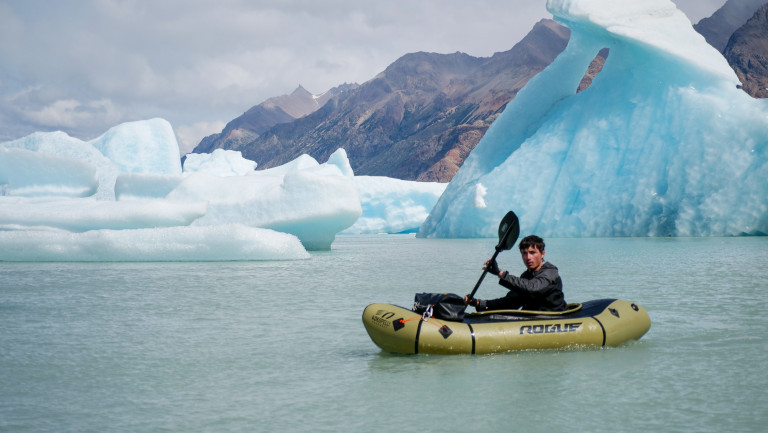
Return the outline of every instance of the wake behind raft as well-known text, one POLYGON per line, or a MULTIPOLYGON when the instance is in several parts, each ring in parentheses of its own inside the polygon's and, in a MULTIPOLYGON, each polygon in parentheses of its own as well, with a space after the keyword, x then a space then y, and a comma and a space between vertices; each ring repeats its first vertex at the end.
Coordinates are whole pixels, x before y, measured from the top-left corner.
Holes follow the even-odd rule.
POLYGON ((613 346, 641 338, 650 329, 650 318, 645 309, 635 303, 616 299, 601 299, 578 304, 569 304, 569 309, 563 312, 545 312, 514 310, 487 311, 464 315, 460 321, 440 319, 430 315, 427 311, 421 313, 394 305, 378 303, 370 305, 364 310, 362 320, 371 340, 382 349, 389 352, 408 354, 485 354, 511 351, 613 346))
MULTIPOLYGON (((618 346, 628 341, 640 339, 650 328, 650 319, 646 310, 635 303, 617 299, 604 299, 589 301, 582 304, 569 304, 567 311, 557 312, 513 310, 484 311, 479 313, 465 314, 464 298, 455 294, 421 293, 416 296, 413 310, 389 304, 375 303, 365 308, 362 320, 370 337, 376 345, 389 352, 409 354, 423 353, 438 354, 482 354, 522 350, 553 349, 592 346, 618 346)), ((499 253, 513 247, 519 235, 519 222, 515 212, 509 211, 499 225, 499 242, 490 261, 494 261, 499 253)), ((484 271, 468 298, 473 299, 487 271, 484 271)))

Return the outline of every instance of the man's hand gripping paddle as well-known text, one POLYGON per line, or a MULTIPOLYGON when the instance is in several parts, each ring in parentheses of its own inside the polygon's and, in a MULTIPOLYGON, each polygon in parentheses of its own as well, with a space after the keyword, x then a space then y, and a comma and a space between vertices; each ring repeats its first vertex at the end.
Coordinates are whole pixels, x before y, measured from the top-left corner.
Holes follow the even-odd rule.
MULTIPOLYGON (((520 231, 518 218, 514 212, 509 211, 500 222, 498 233, 499 233, 499 243, 495 248, 495 252, 490 260, 494 261, 500 252, 502 251, 511 249, 515 244, 519 236, 519 231, 520 231)), ((470 302, 474 297, 485 276, 488 271, 485 268, 482 274, 468 298, 470 302)))

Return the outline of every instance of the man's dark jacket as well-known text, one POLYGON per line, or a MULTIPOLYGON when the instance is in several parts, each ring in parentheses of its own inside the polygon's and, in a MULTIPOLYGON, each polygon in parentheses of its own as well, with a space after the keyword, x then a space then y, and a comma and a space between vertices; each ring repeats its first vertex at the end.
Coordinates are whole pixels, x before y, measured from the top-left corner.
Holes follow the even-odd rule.
POLYGON ((505 297, 487 301, 486 309, 516 309, 521 307, 525 310, 552 311, 564 311, 567 307, 562 289, 562 282, 557 267, 546 261, 538 271, 527 270, 518 277, 511 275, 506 271, 502 273, 498 283, 511 291, 505 297))

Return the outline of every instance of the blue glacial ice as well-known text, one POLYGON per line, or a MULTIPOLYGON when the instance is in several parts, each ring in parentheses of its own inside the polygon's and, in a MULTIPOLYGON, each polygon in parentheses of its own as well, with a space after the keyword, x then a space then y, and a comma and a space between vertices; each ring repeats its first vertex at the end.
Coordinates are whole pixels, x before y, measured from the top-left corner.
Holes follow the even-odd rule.
POLYGON ((520 218, 522 232, 551 237, 646 236, 712 236, 768 233, 768 101, 753 99, 737 88, 739 81, 725 59, 694 30, 685 15, 668 0, 548 0, 547 7, 556 20, 572 30, 569 46, 550 66, 531 80, 497 119, 457 173, 419 231, 419 237, 493 237, 499 221, 507 210, 514 210, 520 218), (577 94, 577 86, 592 59, 603 47, 611 50, 602 70, 587 90, 577 94))

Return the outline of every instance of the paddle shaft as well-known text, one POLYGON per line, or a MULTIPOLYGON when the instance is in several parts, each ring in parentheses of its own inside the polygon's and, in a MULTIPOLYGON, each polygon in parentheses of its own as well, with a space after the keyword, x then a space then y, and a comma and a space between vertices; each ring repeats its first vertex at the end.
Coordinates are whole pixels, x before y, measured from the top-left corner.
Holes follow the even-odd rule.
MULTIPOLYGON (((482 274, 472 291, 468 297, 469 300, 473 300, 474 296, 479 288, 485 276, 488 272, 487 269, 484 269, 482 274)), ((497 247, 497 248, 495 252, 490 260, 494 261, 498 255, 502 250, 501 249, 497 247)))
MULTIPOLYGON (((501 251, 511 248, 517 240, 519 233, 519 221, 517 216, 514 212, 509 211, 502 220, 499 227, 499 242, 492 257, 489 262, 493 262, 501 251), (512 237, 514 238, 511 243, 509 241, 512 237), (504 229, 503 233, 500 232, 504 229)), ((472 300, 488 271, 484 268, 483 272, 471 293, 468 297, 468 300, 472 300)))

